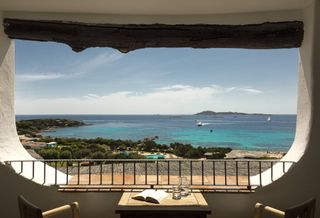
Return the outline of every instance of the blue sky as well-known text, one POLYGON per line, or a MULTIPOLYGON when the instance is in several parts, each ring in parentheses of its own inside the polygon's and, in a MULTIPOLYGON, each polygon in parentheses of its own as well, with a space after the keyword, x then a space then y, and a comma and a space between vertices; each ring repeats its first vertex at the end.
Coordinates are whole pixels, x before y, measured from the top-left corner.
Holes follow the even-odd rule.
POLYGON ((16 40, 16 114, 192 114, 203 110, 249 112, 256 113, 289 114, 296 114, 298 71, 298 49, 259 50, 231 49, 192 49, 188 48, 178 49, 141 49, 125 54, 109 48, 91 48, 76 54, 66 45, 55 43, 36 42, 16 40))

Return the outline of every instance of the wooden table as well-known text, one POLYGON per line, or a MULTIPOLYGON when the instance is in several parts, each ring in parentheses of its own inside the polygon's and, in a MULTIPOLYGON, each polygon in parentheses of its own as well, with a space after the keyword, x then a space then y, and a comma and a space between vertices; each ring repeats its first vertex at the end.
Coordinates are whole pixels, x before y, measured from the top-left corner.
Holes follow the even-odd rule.
POLYGON ((151 203, 132 199, 131 197, 137 194, 139 192, 124 192, 120 200, 116 209, 116 213, 120 214, 120 218, 206 218, 207 214, 212 213, 206 201, 203 196, 200 192, 192 193, 188 196, 184 197, 180 200, 176 200, 172 199, 172 193, 168 193, 170 194, 158 204, 151 203))

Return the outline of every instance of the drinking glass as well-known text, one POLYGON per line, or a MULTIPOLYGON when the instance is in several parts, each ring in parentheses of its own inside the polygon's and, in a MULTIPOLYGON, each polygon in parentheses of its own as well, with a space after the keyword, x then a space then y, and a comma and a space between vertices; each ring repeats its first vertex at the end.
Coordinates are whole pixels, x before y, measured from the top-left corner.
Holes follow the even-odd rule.
POLYGON ((181 192, 181 196, 188 196, 190 191, 190 185, 189 181, 187 177, 180 177, 179 180, 179 184, 181 192))
POLYGON ((173 186, 172 193, 172 198, 176 200, 180 200, 181 198, 181 191, 179 186, 173 186))

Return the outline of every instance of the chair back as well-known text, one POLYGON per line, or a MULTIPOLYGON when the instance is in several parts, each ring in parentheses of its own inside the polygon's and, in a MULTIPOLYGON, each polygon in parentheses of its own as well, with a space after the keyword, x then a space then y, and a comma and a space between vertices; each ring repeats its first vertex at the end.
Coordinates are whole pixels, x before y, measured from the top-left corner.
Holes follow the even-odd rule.
POLYGON ((316 200, 317 199, 313 198, 301 204, 285 210, 285 218, 314 218, 315 214, 316 200))
POLYGON ((18 198, 19 210, 20 214, 20 218, 43 218, 41 209, 37 207, 28 201, 21 195, 19 195, 18 198))

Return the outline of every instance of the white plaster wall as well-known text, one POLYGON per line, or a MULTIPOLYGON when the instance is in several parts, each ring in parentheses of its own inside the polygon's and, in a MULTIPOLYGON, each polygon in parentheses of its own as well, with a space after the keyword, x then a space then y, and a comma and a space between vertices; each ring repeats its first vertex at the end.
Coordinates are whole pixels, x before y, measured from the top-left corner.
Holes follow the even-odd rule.
MULTIPOLYGON (((0 164, 0 197, 0 218, 18 218, 19 214, 17 202, 17 196, 21 194, 31 201, 36 205, 40 206, 44 211, 70 202, 77 201, 80 203, 80 212, 81 218, 110 218, 117 217, 114 212, 114 207, 120 199, 121 195, 121 192, 107 193, 70 193, 56 192, 57 188, 55 187, 42 186, 18 175, 7 167, 0 164)), ((62 216, 66 218, 71 216, 62 216)))
POLYGON ((49 13, 54 12, 79 13, 90 13, 94 14, 98 13, 105 14, 139 15, 143 14, 148 15, 183 15, 188 14, 192 15, 203 14, 215 14, 259 12, 277 10, 286 10, 299 9, 307 6, 313 0, 269 0, 265 1, 249 0, 201 0, 201 2, 194 0, 137 0, 133 1, 123 0, 109 0, 73 1, 57 0, 53 1, 33 0, 24 1, 18 0, 12 0, 8 1, 1 1, 1 5, 4 11, 12 10, 33 12, 38 11, 49 13))
MULTIPOLYGON (((320 81, 320 12, 320 0, 315 0, 315 2, 302 12, 302 17, 305 23, 305 38, 302 46, 300 50, 301 58, 299 81, 299 85, 297 137, 294 143, 295 150, 300 151, 299 156, 300 160, 288 173, 275 182, 265 187, 258 190, 252 194, 222 194, 216 193, 204 195, 212 209, 212 215, 209 217, 220 218, 225 218, 252 217, 253 207, 254 203, 258 201, 283 209, 313 196, 318 198, 317 211, 316 210, 317 217, 320 217, 320 190, 319 186, 320 180, 320 160, 319 156, 320 152, 320 114, 316 112, 320 111, 320 86, 318 81, 320 81), (305 144, 308 148, 304 151, 305 144)), ((1 203, 0 205, 1 217, 12 218, 18 217, 16 197, 19 194, 23 194, 29 199, 42 208, 47 209, 69 201, 76 200, 80 202, 82 217, 98 218, 99 217, 119 217, 113 213, 121 193, 58 193, 54 187, 49 187, 41 186, 25 179, 17 175, 4 166, 0 166, 0 183, 1 203)), ((0 111, 6 110, 11 113, 7 107, 0 102, 0 111)), ((5 126, 0 124, 0 131, 4 130, 5 126)), ((2 36, 1 41, 8 42, 2 36)), ((5 51, 9 50, 1 47, 1 51, 5 51)), ((2 134, 4 142, 7 138, 2 134)), ((0 101, 3 96, 0 91, 0 101)), ((292 158, 296 158, 294 152, 292 158)), ((11 86, 3 86, 9 88, 11 86)))
MULTIPOLYGON (((15 51, 14 42, 6 37, 3 32, 3 27, 4 26, 0 25, 0 88, 0 129, 0 161, 13 159, 17 159, 21 158, 31 159, 30 155, 26 151, 21 145, 17 135, 15 122, 14 99, 14 87, 15 65, 15 51)), ((0 18, 2 18, 2 13, 0 13, 0 18)))
MULTIPOLYGON (((14 41, 7 38, 3 31, 3 26, 0 24, 0 96, 0 158, 0 162, 11 160, 34 160, 23 147, 19 140, 16 129, 14 105, 14 87, 15 65, 15 50, 14 41)), ((57 183, 65 183, 66 179, 66 175, 58 171, 56 180, 55 178, 55 173, 53 168, 38 162, 36 162, 34 167, 40 169, 46 168, 46 179, 44 183, 43 170, 38 170, 34 175, 34 181, 46 185, 54 184, 57 179, 57 183)), ((21 175, 27 178, 32 178, 32 163, 30 162, 23 165, 24 170, 21 175)), ((13 163, 12 166, 18 173, 20 170, 20 163, 13 163)), ((2 18, 2 12, 0 18, 2 18)))
POLYGON ((210 24, 249 24, 260 23, 268 21, 272 22, 275 21, 280 21, 301 20, 301 10, 290 10, 286 11, 273 11, 254 13, 241 13, 219 14, 195 15, 128 15, 106 14, 99 14, 59 13, 35 13, 16 11, 8 11, 4 12, 4 17, 9 18, 40 20, 63 20, 76 22, 93 23, 101 23, 124 24, 151 24, 155 23, 170 24, 199 24, 203 23, 210 24))

